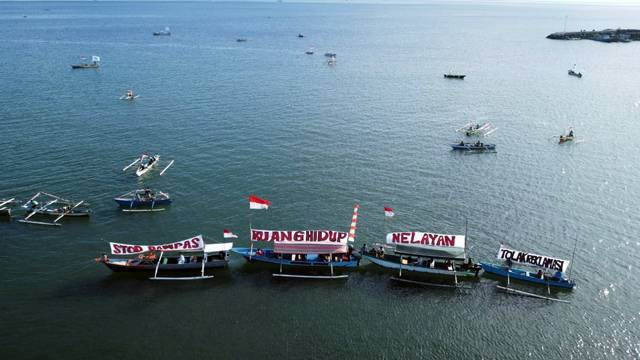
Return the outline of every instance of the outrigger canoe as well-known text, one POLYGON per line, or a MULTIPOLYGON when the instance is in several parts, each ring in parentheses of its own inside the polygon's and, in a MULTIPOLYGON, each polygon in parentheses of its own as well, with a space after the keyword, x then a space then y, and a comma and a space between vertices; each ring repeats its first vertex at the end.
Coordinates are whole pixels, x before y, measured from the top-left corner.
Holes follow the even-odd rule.
POLYGON ((136 171, 136 175, 139 177, 145 174, 151 170, 158 162, 160 158, 160 155, 153 155, 143 154, 140 159, 140 163, 136 171))
POLYGON ((151 280, 192 280, 213 278, 213 275, 205 275, 205 269, 222 268, 228 266, 229 252, 234 243, 227 243, 205 244, 202 234, 192 238, 172 243, 160 245, 131 245, 111 242, 110 246, 112 255, 126 256, 118 258, 110 258, 105 254, 96 260, 115 272, 129 272, 154 274, 151 280), (178 272, 185 273, 192 272, 200 272, 200 276, 180 277, 158 277, 160 271, 173 273, 178 272), (165 253, 178 253, 178 255, 165 256, 165 253), (156 253, 161 253, 157 257, 156 253))
POLYGON ((62 198, 58 196, 43 192, 39 192, 21 206, 28 214, 22 219, 17 221, 24 223, 42 225, 49 225, 60 226, 59 220, 65 217, 86 217, 90 216, 91 211, 84 206, 89 205, 83 201, 76 202, 62 198), (54 216, 57 218, 52 222, 43 222, 30 220, 34 215, 54 216))
POLYGON ((444 74, 444 78, 455 79, 459 79, 463 80, 466 76, 467 75, 457 74, 444 74))
POLYGON ((561 144, 569 141, 573 141, 575 138, 575 136, 573 135, 561 135, 559 138, 559 144, 561 144))
MULTIPOLYGON (((115 198, 114 199, 123 210, 124 211, 134 211, 132 209, 148 207, 150 209, 145 211, 153 211, 156 206, 170 205, 172 201, 169 194, 161 191, 155 191, 148 188, 131 191, 115 198)), ((155 209, 159 211, 161 209, 155 209)))
POLYGON ((497 149, 495 144, 475 143, 465 143, 461 142, 459 143, 451 144, 452 149, 454 150, 473 151, 478 151, 493 150, 497 149))

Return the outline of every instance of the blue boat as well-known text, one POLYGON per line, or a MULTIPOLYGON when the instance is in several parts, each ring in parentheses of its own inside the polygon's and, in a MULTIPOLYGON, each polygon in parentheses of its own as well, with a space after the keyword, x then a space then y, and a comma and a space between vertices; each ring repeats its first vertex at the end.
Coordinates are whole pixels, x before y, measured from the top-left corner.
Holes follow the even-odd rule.
POLYGON ((476 151, 495 150, 497 145, 493 144, 489 144, 478 142, 480 141, 473 143, 466 143, 462 141, 460 143, 452 144, 451 145, 451 146, 453 150, 471 151, 476 151))
POLYGON ((239 254, 249 261, 255 261, 285 266, 312 267, 326 269, 331 267, 338 268, 355 268, 359 266, 360 258, 357 253, 345 254, 333 254, 332 256, 328 254, 286 254, 274 252, 272 249, 263 249, 240 247, 231 248, 232 252, 239 254))
POLYGON ((124 211, 161 211, 165 209, 163 208, 156 209, 157 206, 163 206, 171 204, 172 201, 168 193, 166 193, 159 191, 155 191, 148 188, 144 189, 133 190, 114 199, 123 210, 124 211), (149 209, 135 210, 138 208, 147 208, 149 209))
POLYGON ((480 265, 485 272, 500 276, 507 277, 512 280, 517 280, 547 286, 558 288, 571 289, 575 286, 575 282, 566 278, 560 273, 556 272, 556 274, 549 276, 539 272, 531 272, 507 267, 507 266, 481 262, 480 265))

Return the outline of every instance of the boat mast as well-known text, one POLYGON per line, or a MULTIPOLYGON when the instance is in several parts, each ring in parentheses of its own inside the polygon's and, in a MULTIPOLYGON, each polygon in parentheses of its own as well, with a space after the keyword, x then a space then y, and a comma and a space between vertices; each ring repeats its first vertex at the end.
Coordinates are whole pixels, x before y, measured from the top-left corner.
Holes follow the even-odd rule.
POLYGON ((569 272, 568 276, 569 280, 571 280, 571 276, 574 260, 576 250, 577 246, 577 242, 578 238, 576 237, 574 244, 574 247, 571 262, 569 270, 569 272))

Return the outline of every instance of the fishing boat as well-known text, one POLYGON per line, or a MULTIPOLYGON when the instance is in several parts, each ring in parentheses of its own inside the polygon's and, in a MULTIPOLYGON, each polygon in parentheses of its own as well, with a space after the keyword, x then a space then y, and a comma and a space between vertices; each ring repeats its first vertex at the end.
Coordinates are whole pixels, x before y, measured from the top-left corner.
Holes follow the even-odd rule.
POLYGON ((133 90, 127 90, 126 94, 120 97, 121 100, 127 100, 131 101, 136 99, 140 96, 133 93, 133 90))
POLYGON ((170 36, 171 34, 170 29, 169 27, 165 27, 165 29, 163 31, 153 32, 153 35, 156 36, 170 36))
POLYGON ((335 53, 328 52, 324 54, 325 57, 334 58, 338 55, 335 53))
POLYGON ((22 223, 42 225, 60 226, 61 225, 58 221, 65 217, 86 217, 90 216, 90 210, 85 207, 89 205, 83 201, 76 202, 59 197, 55 195, 43 192, 39 192, 21 206, 26 212, 26 216, 18 221, 22 223), (51 222, 43 222, 30 220, 34 215, 49 216, 57 217, 51 222))
POLYGON ((568 75, 580 78, 582 77, 582 73, 577 71, 576 70, 576 64, 574 64, 573 68, 568 70, 568 75))
MULTIPOLYGON (((139 177, 147 173, 154 167, 158 164, 161 156, 157 154, 152 156, 145 152, 128 165, 121 170, 124 172, 135 165, 138 164, 136 171, 136 175, 139 177)), ((161 176, 174 164, 175 160, 171 160, 160 173, 161 176)))
POLYGON ((386 244, 374 244, 373 248, 369 250, 363 247, 363 257, 375 264, 382 267, 398 271, 398 276, 391 279, 417 284, 447 287, 459 287, 459 279, 477 278, 481 269, 479 265, 473 263, 472 259, 467 257, 466 250, 466 235, 453 235, 422 232, 393 232, 386 235, 386 244), (432 278, 448 278, 454 280, 454 284, 427 282, 410 279, 406 276, 426 275, 432 278))
POLYGON ((300 38, 304 38, 304 35, 300 33, 299 33, 297 37, 300 38))
POLYGON ((331 56, 327 61, 328 64, 331 65, 335 65, 336 63, 336 58, 335 56, 331 56))
POLYGON ((314 54, 314 50, 315 49, 311 48, 304 53, 308 55, 312 55, 314 54))
POLYGON ((454 74, 450 73, 448 74, 444 74, 444 78, 453 79, 458 79, 463 80, 466 76, 467 75, 459 74, 454 74))
POLYGON ((559 144, 563 144, 563 143, 575 140, 575 136, 573 131, 574 130, 570 129, 568 134, 566 135, 560 135, 559 138, 559 144))
POLYGON ((10 218, 11 216, 11 208, 10 206, 16 202, 14 197, 10 199, 6 200, 0 200, 0 217, 6 217, 10 218))
POLYGON ((245 42, 248 40, 245 38, 239 38, 235 40, 238 42, 245 42))
POLYGON ((497 255, 497 259, 503 262, 500 264, 496 264, 481 262, 480 265, 485 272, 502 277, 507 278, 507 287, 498 285, 498 289, 506 291, 508 293, 535 297, 550 300, 566 302, 566 301, 520 290, 511 288, 511 281, 516 280, 523 283, 547 286, 548 295, 552 294, 550 288, 570 289, 574 288, 576 282, 565 276, 565 274, 570 265, 570 261, 543 255, 539 255, 527 252, 518 251, 501 244, 497 255), (514 268, 514 266, 538 268, 538 272, 531 272, 524 269, 514 268))
POLYGON ((355 238, 355 229, 357 218, 358 205, 355 205, 350 232, 342 232, 330 230, 311 230, 299 231, 250 229, 251 239, 251 247, 237 247, 230 250, 241 255, 250 262, 260 262, 279 266, 279 272, 271 275, 275 277, 314 279, 342 279, 347 278, 348 274, 336 274, 335 269, 357 268, 362 256, 350 246, 348 242, 353 242, 355 238), (268 243, 273 241, 273 249, 256 248, 253 243, 268 243), (300 270, 305 270, 305 274, 282 273, 285 267, 300 270), (329 269, 329 275, 310 274, 309 271, 324 273, 329 269))
POLYGON ((164 207, 157 208, 159 206, 171 205, 172 201, 169 194, 161 191, 155 191, 148 188, 130 191, 113 199, 122 209, 125 212, 144 212, 165 211, 164 207))
POLYGON ((205 269, 222 268, 228 266, 229 252, 234 243, 219 243, 205 244, 202 234, 191 238, 171 243, 159 245, 135 245, 110 242, 111 254, 119 257, 111 258, 104 254, 95 261, 103 264, 114 272, 129 272, 154 274, 148 279, 155 280, 189 280, 210 279, 214 276, 205 274, 205 269), (168 273, 190 273, 199 272, 200 276, 185 276, 179 277, 175 276, 163 277, 158 276, 160 271, 168 273))
POLYGON ((489 136, 497 130, 497 129, 493 124, 489 122, 483 123, 474 123, 470 122, 459 128, 455 130, 458 132, 463 132, 466 136, 471 137, 489 136))
POLYGON ((101 60, 99 56, 92 56, 92 62, 88 63, 84 63, 74 64, 71 65, 72 69, 80 69, 95 68, 99 68, 100 66, 100 62, 101 60))
POLYGON ((478 141, 474 143, 465 143, 464 141, 460 141, 460 143, 451 144, 451 146, 453 150, 469 151, 478 151, 495 150, 497 145, 493 144, 489 144, 478 141))

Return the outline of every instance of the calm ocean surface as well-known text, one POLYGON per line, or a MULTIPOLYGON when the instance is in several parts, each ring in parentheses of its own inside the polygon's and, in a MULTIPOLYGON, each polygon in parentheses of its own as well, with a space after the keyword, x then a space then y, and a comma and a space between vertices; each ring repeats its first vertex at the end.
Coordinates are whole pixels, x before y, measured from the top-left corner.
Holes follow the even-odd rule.
POLYGON ((640 288, 636 277, 640 260, 639 169, 640 107, 640 43, 606 44, 590 41, 551 41, 544 36, 563 29, 566 14, 568 29, 639 27, 640 7, 488 5, 428 5, 412 6, 291 4, 58 2, 36 3, 0 2, 0 198, 27 198, 40 190, 90 202, 94 213, 90 220, 66 220, 60 229, 0 221, 0 347, 5 358, 213 358, 506 359, 637 359, 640 355, 640 288), (474 260, 494 260, 500 241, 520 249, 569 259, 578 240, 572 274, 578 285, 574 291, 556 294, 572 304, 553 303, 496 292, 497 279, 484 277, 460 291, 402 286, 390 282, 388 273, 366 262, 345 281, 274 281, 271 268, 250 264, 233 254, 229 269, 216 271, 213 280, 183 283, 153 282, 138 277, 116 276, 93 261, 112 241, 149 244, 175 241, 202 233, 210 240, 221 242, 224 227, 240 235, 235 244, 248 246, 249 221, 257 228, 347 230, 354 202, 361 203, 356 246, 383 240, 386 231, 410 229, 463 234, 466 217, 469 221, 469 251, 474 260), (112 197, 144 185, 170 192, 176 201, 163 213, 129 215, 118 212, 112 197), (492 138, 498 153, 469 155, 451 152, 448 144, 460 138, 453 129, 473 121, 492 121, 499 129, 492 138), (141 179, 120 170, 144 150, 177 160, 165 176, 152 175, 141 179), (101 69, 72 71, 69 65, 83 56, 101 55, 101 69), (248 213, 247 196, 252 193, 272 201, 271 210, 248 213), (581 141, 561 146, 552 139, 572 125, 581 141), (117 100, 130 87, 141 95, 134 104, 117 100), (442 74, 451 70, 468 74, 464 81, 446 81, 442 74), (574 62, 585 75, 582 79, 566 76, 574 62), (382 206, 393 206, 397 217, 385 222, 382 206), (324 52, 337 52, 337 65, 327 66, 324 52), (169 25, 171 37, 150 36, 169 25), (317 54, 304 55, 313 46, 317 54))

